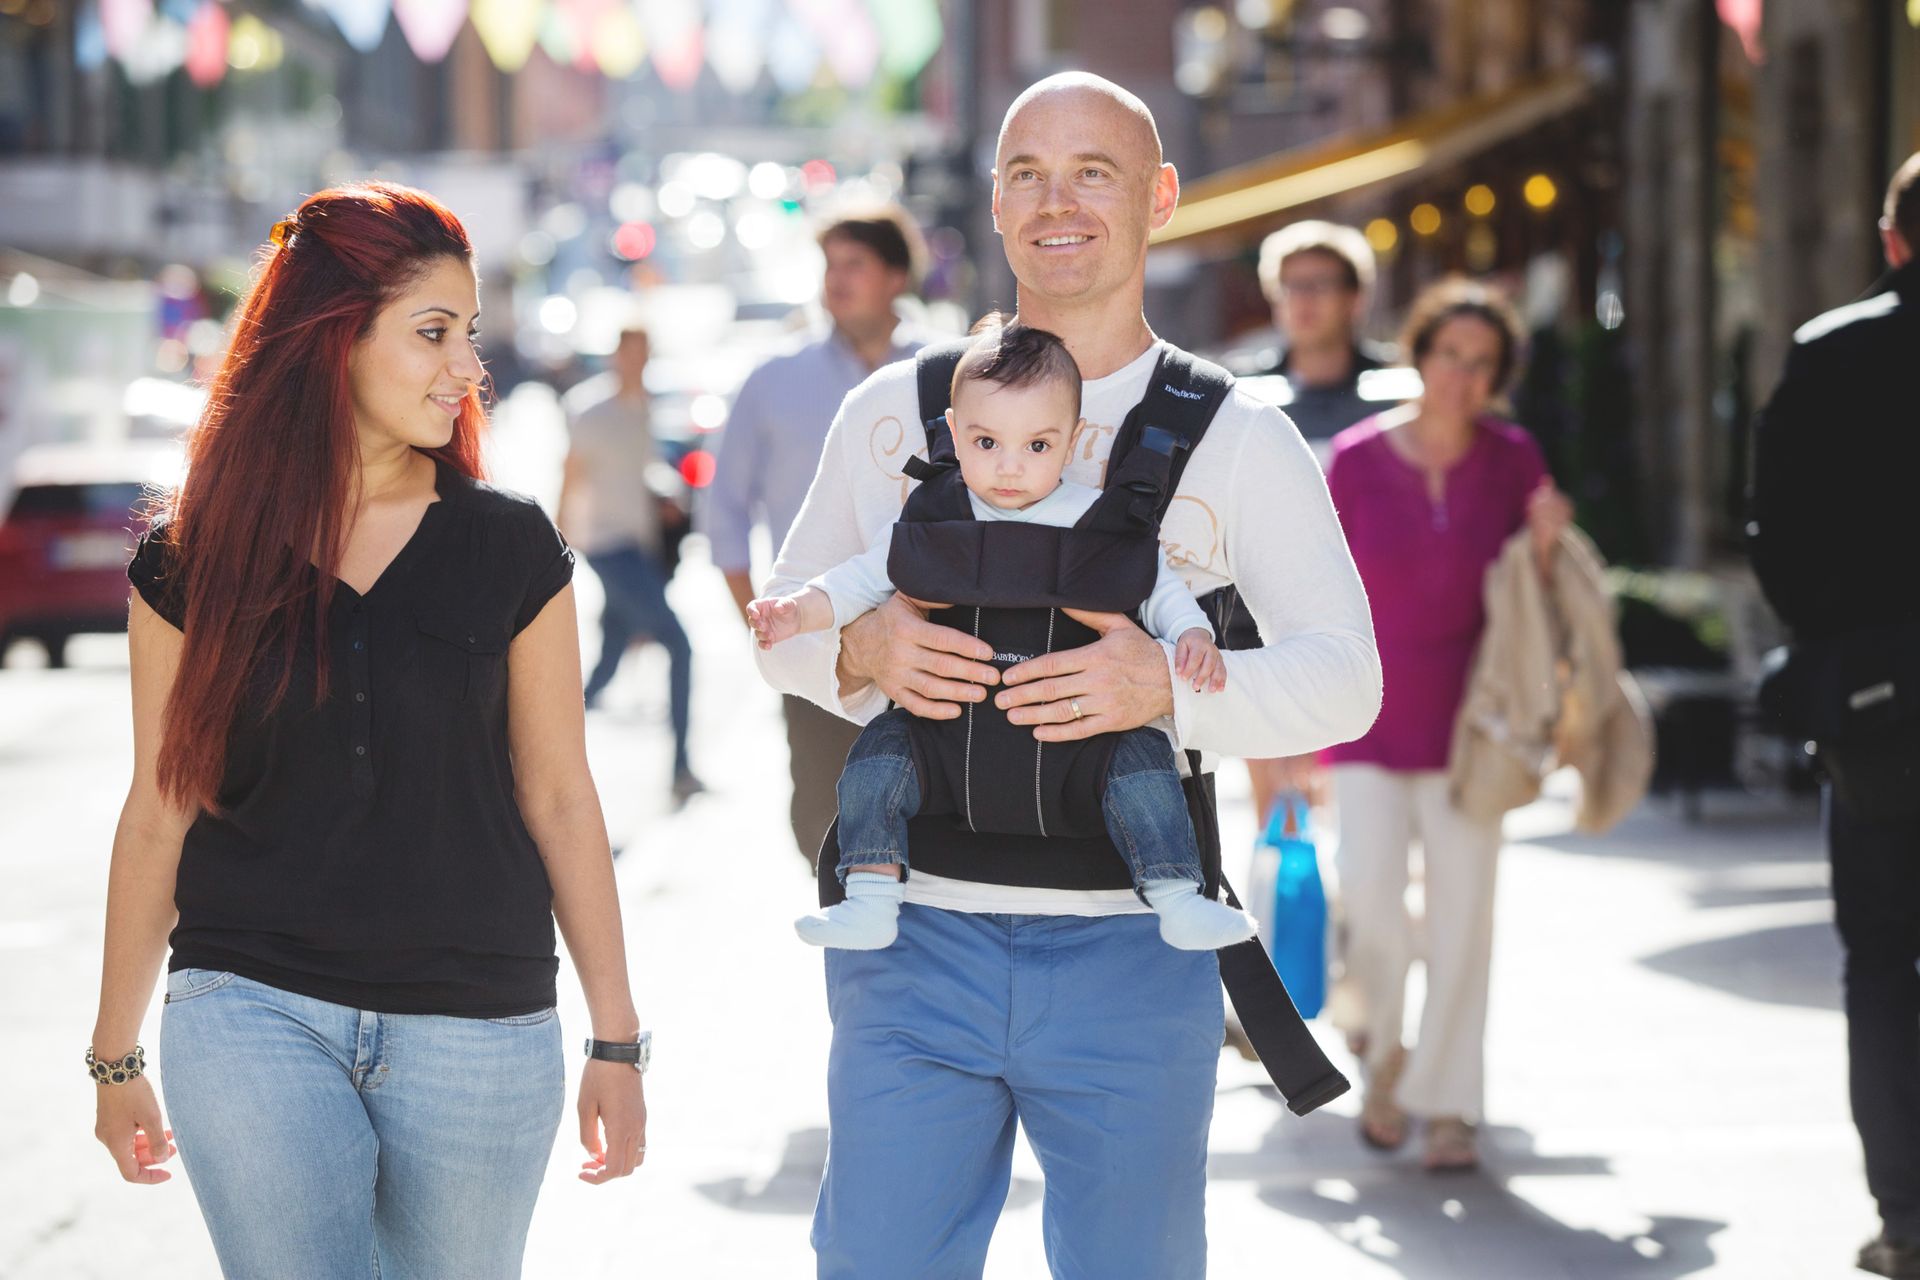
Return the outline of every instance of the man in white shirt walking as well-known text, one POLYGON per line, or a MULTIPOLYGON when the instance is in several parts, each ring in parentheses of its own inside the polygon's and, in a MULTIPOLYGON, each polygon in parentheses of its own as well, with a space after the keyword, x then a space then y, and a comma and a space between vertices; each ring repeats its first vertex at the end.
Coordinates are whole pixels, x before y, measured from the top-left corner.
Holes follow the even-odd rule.
POLYGON ((606 596, 601 618, 602 644, 598 660, 584 687, 588 708, 595 706, 635 637, 646 636, 661 644, 669 657, 669 706, 674 745, 671 795, 679 803, 706 789, 691 769, 688 748, 691 715, 692 651, 689 639, 665 596, 668 577, 664 561, 663 524, 687 519, 677 504, 655 493, 649 475, 660 463, 651 423, 651 402, 643 380, 651 346, 645 328, 633 323, 622 330, 605 374, 572 390, 565 399, 570 437, 559 506, 565 532, 601 580, 606 596))
MULTIPOLYGON (((830 952, 825 961, 834 1032, 829 1065, 830 1155, 812 1232, 821 1277, 978 1276, 1007 1190, 1015 1124, 1023 1126, 1047 1176, 1045 1243, 1055 1276, 1171 1280, 1205 1275, 1205 1152, 1223 1018, 1216 958, 1166 947, 1146 906, 1128 889, 1067 889, 990 883, 913 872, 894 945, 880 952, 830 952)), ((1380 672, 1366 601, 1313 456, 1279 410, 1233 392, 1191 456, 1161 529, 1167 561, 1197 594, 1233 582, 1256 618, 1266 647, 1227 655, 1227 689, 1202 695, 1171 676, 1172 650, 1117 615, 1075 613, 1100 639, 1012 667, 1002 688, 988 645, 932 623, 900 596, 834 632, 806 634, 756 656, 773 685, 863 722, 893 701, 922 717, 949 718, 989 696, 1044 742, 1167 722, 1181 746, 1240 756, 1298 755, 1364 733, 1379 706, 1380 672)), ((1142 316, 1147 236, 1172 216, 1179 186, 1144 104, 1111 82, 1073 72, 1037 83, 1011 106, 998 141, 994 217, 1018 285, 1018 320, 1060 335, 1083 374, 1083 430, 1066 478, 1100 485, 1116 428, 1145 391, 1164 347, 1142 316)), ((849 396, 829 434, 818 475, 778 561, 768 593, 786 593, 870 544, 898 514, 907 488, 901 465, 923 445, 913 364, 884 368, 849 396)))
MULTIPOLYGON (((896 303, 913 286, 923 255, 916 226, 905 210, 890 205, 847 213, 826 224, 817 235, 826 263, 821 302, 831 327, 758 366, 740 388, 721 439, 714 477, 706 493, 700 521, 712 554, 742 612, 756 594, 751 577, 750 535, 756 526, 765 527, 777 552, 801 507, 834 414, 845 396, 880 367, 913 356, 930 336, 897 314, 896 303)), ((858 727, 800 697, 783 698, 793 790, 789 814, 796 845, 811 864, 835 812, 835 784, 858 727)))

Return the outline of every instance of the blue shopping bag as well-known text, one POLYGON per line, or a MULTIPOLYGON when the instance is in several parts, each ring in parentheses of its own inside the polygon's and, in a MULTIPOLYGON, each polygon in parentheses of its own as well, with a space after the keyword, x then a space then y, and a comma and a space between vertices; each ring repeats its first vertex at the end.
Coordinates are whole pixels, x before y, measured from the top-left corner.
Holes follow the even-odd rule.
POLYGON ((1262 841, 1277 852, 1268 949, 1275 966, 1302 1018, 1317 1017, 1325 1003, 1327 970, 1327 905, 1304 796, 1288 795, 1277 802, 1262 841))

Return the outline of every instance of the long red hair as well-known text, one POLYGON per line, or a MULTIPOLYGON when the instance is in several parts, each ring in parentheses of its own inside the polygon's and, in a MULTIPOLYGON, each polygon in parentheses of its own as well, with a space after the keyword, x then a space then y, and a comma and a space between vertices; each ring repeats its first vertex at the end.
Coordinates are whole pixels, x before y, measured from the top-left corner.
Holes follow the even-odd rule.
MULTIPOLYGON (((274 678, 268 709, 284 700, 292 677, 298 628, 309 628, 318 662, 316 699, 325 700, 328 682, 327 618, 358 482, 358 454, 348 370, 350 348, 369 333, 380 308, 400 289, 444 256, 471 261, 472 246, 460 221, 433 197, 402 185, 376 182, 329 189, 309 197, 275 232, 233 323, 230 347, 213 381, 206 409, 188 437, 186 479, 160 503, 183 591, 185 644, 170 697, 157 767, 161 790, 179 802, 215 809, 232 730, 247 688, 262 675, 274 678), (260 669, 276 660, 278 673, 260 669)), ((482 475, 481 438, 486 415, 476 388, 461 407, 449 443, 431 453, 471 478, 482 475)))

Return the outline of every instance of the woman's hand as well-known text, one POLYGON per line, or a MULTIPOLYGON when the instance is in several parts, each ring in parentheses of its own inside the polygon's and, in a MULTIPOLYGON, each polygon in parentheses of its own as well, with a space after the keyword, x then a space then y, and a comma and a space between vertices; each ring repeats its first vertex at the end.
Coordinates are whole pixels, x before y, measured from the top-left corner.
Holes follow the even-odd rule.
POLYGON ((176 1153, 172 1131, 164 1128, 160 1104, 144 1074, 120 1085, 96 1084, 96 1135, 114 1159, 125 1182, 152 1185, 170 1180, 172 1173, 159 1167, 176 1153))
POLYGON ((1142 726, 1173 712, 1172 682, 1163 648, 1124 615, 1065 609, 1064 614, 1099 633, 1099 639, 1083 647, 1043 655, 1012 667, 1006 674, 1007 689, 996 697, 996 705, 1007 710, 1010 723, 1033 725, 1036 740, 1051 742, 1079 740, 1107 731, 1123 731, 1142 726))
POLYGON ((1527 500, 1526 517, 1536 558, 1543 572, 1550 568, 1554 551, 1561 534, 1572 524, 1573 506, 1570 500, 1555 487, 1550 477, 1543 477, 1527 500))
POLYGON ((590 1059, 586 1064, 581 1083, 578 1104, 581 1142, 589 1157, 581 1164, 579 1180, 598 1185, 632 1174, 645 1160, 647 1115, 642 1074, 627 1064, 590 1059))
POLYGON ((993 653, 990 645, 962 631, 928 622, 925 614, 935 606, 898 594, 842 628, 839 670, 842 699, 865 683, 875 684, 890 700, 917 716, 928 719, 950 719, 960 715, 960 703, 978 702, 986 696, 984 686, 1000 683, 999 671, 987 663, 993 653))

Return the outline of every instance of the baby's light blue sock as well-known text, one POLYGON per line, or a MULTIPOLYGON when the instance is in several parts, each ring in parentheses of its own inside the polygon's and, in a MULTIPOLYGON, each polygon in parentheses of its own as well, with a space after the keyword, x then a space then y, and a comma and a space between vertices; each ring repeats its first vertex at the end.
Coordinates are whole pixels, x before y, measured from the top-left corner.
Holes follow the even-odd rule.
POLYGON ((1257 922, 1244 911, 1203 897, 1198 882, 1184 879, 1145 880, 1140 886, 1142 894, 1160 917, 1159 929, 1163 940, 1173 947, 1184 950, 1213 950, 1249 939, 1257 933, 1257 922))
POLYGON ((822 911, 803 916, 794 923, 800 938, 811 945, 856 950, 884 949, 896 940, 898 912, 904 899, 904 882, 897 878, 871 872, 853 871, 848 874, 845 882, 846 900, 822 911))

